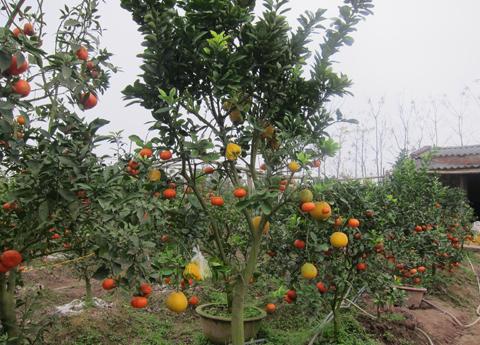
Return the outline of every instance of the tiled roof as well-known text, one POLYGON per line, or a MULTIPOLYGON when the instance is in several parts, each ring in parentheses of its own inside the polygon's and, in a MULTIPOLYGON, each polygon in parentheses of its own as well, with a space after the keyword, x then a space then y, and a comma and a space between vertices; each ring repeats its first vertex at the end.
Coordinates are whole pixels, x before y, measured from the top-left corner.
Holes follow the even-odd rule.
POLYGON ((423 156, 431 154, 432 160, 430 163, 430 170, 456 170, 475 169, 480 168, 480 145, 472 145, 470 146, 440 147, 434 147, 426 146, 416 151, 411 154, 412 158, 419 159, 423 156))

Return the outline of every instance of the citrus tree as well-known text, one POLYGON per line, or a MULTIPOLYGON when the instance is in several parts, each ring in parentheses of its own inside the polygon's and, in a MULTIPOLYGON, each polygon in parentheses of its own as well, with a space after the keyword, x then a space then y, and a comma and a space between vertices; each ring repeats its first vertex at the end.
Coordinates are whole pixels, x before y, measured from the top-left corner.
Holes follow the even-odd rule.
MULTIPOLYGON (((131 12, 144 37, 142 79, 124 89, 125 96, 151 110, 155 121, 152 127, 157 133, 154 151, 171 150, 174 154, 171 163, 185 189, 193 193, 181 198, 186 217, 196 213, 202 221, 201 233, 194 237, 207 248, 214 244, 213 259, 224 267, 226 286, 232 319, 232 340, 235 345, 244 344, 243 311, 248 284, 256 267, 262 243, 268 237, 269 223, 291 196, 293 176, 308 163, 307 149, 320 153, 326 141, 325 129, 335 120, 324 106, 333 97, 346 95, 350 81, 346 76, 333 70, 332 57, 342 45, 351 45, 353 28, 372 9, 371 0, 348 0, 340 9, 340 15, 327 27, 323 26, 325 9, 306 13, 299 18, 299 26, 295 30, 289 26, 285 16, 287 1, 264 1, 262 15, 254 16, 255 2, 223 0, 164 1, 122 0, 121 5, 131 12), (306 67, 312 53, 308 47, 312 34, 323 31, 324 39, 314 57, 312 67, 306 67), (264 173, 258 172, 259 160, 263 160, 264 173), (285 177, 286 181, 279 190, 279 183, 285 177)), ((164 198, 173 199, 177 195, 167 188, 163 193, 164 198)), ((196 231, 196 223, 189 230, 196 231)))
POLYGON ((69 250, 75 242, 71 243, 69 238, 80 236, 71 225, 81 223, 85 205, 74 193, 77 183, 85 182, 96 158, 92 153, 94 146, 101 139, 96 132, 107 121, 97 119, 87 124, 72 111, 77 104, 83 110, 93 108, 97 102, 97 95, 107 88, 110 66, 108 62, 109 53, 98 49, 96 38, 102 31, 96 16, 98 1, 84 1, 79 5, 62 9, 61 22, 55 36, 54 52, 49 53, 42 49, 43 41, 46 37, 44 15, 41 3, 34 10, 21 1, 16 4, 6 5, 7 25, 0 29, 0 67, 2 74, 0 81, 0 127, 3 186, 1 197, 3 201, 2 226, 0 230, 3 248, 0 258, 0 318, 2 322, 2 331, 8 334, 8 344, 20 344, 25 338, 16 321, 16 302, 15 289, 20 273, 18 267, 22 261, 29 263, 39 256, 69 250), (92 52, 98 53, 94 58, 88 59, 92 52))

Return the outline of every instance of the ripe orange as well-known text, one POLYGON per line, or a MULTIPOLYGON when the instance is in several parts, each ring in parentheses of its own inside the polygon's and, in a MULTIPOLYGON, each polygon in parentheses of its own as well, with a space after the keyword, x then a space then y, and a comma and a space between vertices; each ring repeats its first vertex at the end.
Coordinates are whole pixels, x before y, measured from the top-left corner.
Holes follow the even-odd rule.
POLYGON ((81 95, 80 102, 83 106, 85 110, 90 109, 96 106, 98 101, 96 96, 94 93, 90 92, 89 93, 85 93, 81 95))
POLYGON ((14 250, 8 250, 3 252, 0 256, 0 262, 5 268, 9 269, 13 268, 17 266, 21 263, 23 259, 21 254, 18 251, 14 250))
POLYGON ((319 292, 323 294, 327 292, 328 292, 328 288, 321 282, 318 282, 316 285, 317 288, 319 292))
POLYGON ((292 289, 290 289, 289 291, 288 289, 286 296, 293 301, 294 300, 296 300, 297 296, 296 291, 292 289))
POLYGON ((61 238, 62 237, 58 234, 56 233, 52 235, 51 238, 52 240, 56 240, 61 238))
POLYGON ((133 160, 131 160, 128 162, 128 166, 132 168, 133 169, 137 169, 139 167, 139 163, 133 160))
POLYGON ((358 219, 354 218, 350 218, 347 223, 347 226, 351 228, 358 228, 360 225, 360 223, 358 219))
POLYGON ((195 306, 199 304, 199 298, 196 296, 191 296, 188 301, 189 305, 195 306))
POLYGON ((102 283, 102 288, 106 290, 111 290, 115 288, 116 287, 116 283, 114 279, 110 278, 106 278, 102 283))
POLYGON ((76 55, 79 60, 87 61, 88 57, 88 51, 85 47, 81 46, 76 52, 76 55))
POLYGON ((359 271, 365 271, 367 267, 367 264, 362 262, 361 262, 356 265, 356 269, 359 271))
POLYGON ((333 247, 338 248, 343 248, 347 246, 348 244, 348 237, 345 233, 341 232, 334 232, 330 237, 330 242, 333 247))
POLYGON ((417 269, 413 268, 408 272, 412 275, 418 274, 417 273, 417 269))
POLYGON ((25 80, 18 80, 12 85, 12 89, 14 93, 18 94, 23 97, 24 97, 28 96, 31 90, 31 88, 29 82, 25 80))
POLYGON ((28 36, 33 36, 35 34, 33 24, 31 23, 25 23, 23 29, 24 34, 28 36))
POLYGON ((222 206, 224 205, 224 201, 223 197, 219 196, 212 196, 210 199, 211 205, 216 206, 222 206))
POLYGON ((265 308, 267 313, 269 314, 273 314, 274 313, 276 309, 276 305, 272 303, 268 303, 265 308))
POLYGON ((167 298, 165 303, 168 309, 176 313, 180 313, 185 311, 187 309, 188 305, 188 301, 184 293, 182 292, 172 292, 167 298))
POLYGON ((215 170, 214 168, 210 166, 207 166, 203 168, 204 175, 205 174, 212 174, 215 170))
POLYGON ((168 188, 163 191, 163 197, 166 199, 172 199, 176 197, 176 193, 175 189, 168 188))
POLYGON ((95 67, 95 65, 93 61, 92 60, 89 60, 88 62, 87 60, 86 67, 88 70, 93 70, 95 67))
POLYGON ((247 193, 246 189, 242 188, 243 187, 239 187, 235 189, 233 193, 235 197, 240 198, 246 197, 247 193))
POLYGON ((301 210, 304 212, 309 212, 315 209, 315 203, 311 202, 306 202, 301 205, 301 210))
POLYGON ((25 60, 19 67, 17 63, 17 59, 16 55, 12 55, 11 62, 10 66, 7 71, 10 75, 19 75, 23 73, 28 70, 29 65, 27 60, 25 60))
POLYGON ((290 304, 294 301, 286 295, 284 297, 284 301, 289 304, 290 304))
POLYGON ((153 153, 152 149, 145 147, 140 150, 139 155, 143 158, 150 158, 153 154, 153 153))
POLYGON ((168 160, 172 158, 172 152, 168 150, 164 150, 160 152, 160 159, 164 160, 168 160))
POLYGON ((21 116, 18 116, 16 120, 18 124, 22 126, 26 124, 26 120, 24 116, 23 115, 19 115, 21 116))
POLYGON ((322 201, 323 202, 315 202, 315 208, 311 211, 310 212, 310 216, 316 220, 324 220, 328 219, 331 215, 331 209, 330 205, 326 202, 322 201))
POLYGON ((303 240, 297 239, 294 242, 294 246, 298 249, 304 249, 305 247, 305 242, 303 240))
POLYGON ((417 268, 418 272, 423 273, 426 271, 426 267, 422 266, 420 266, 417 268))
POLYGON ((144 308, 148 305, 148 301, 146 297, 138 296, 134 296, 131 300, 131 306, 134 308, 144 308))
POLYGON ((334 226, 339 227, 343 225, 343 221, 342 217, 337 217, 334 222, 334 226))
POLYGON ((421 278, 417 277, 416 276, 413 280, 414 284, 419 285, 421 282, 421 278))
POLYGON ((315 278, 318 274, 318 271, 314 264, 308 263, 306 263, 302 265, 301 270, 301 276, 306 279, 310 280, 315 278))
POLYGON ((142 283, 139 288, 141 293, 142 293, 142 296, 147 297, 151 294, 153 290, 150 284, 146 283, 142 283))
POLYGON ((22 30, 16 27, 12 30, 12 34, 17 38, 21 35, 19 34, 22 34, 22 30))
POLYGON ((170 277, 166 277, 164 280, 164 282, 167 286, 168 285, 171 283, 171 278, 170 277))
POLYGON ((417 232, 418 233, 423 231, 423 228, 420 226, 419 225, 415 226, 415 230, 414 228, 415 232, 417 232))

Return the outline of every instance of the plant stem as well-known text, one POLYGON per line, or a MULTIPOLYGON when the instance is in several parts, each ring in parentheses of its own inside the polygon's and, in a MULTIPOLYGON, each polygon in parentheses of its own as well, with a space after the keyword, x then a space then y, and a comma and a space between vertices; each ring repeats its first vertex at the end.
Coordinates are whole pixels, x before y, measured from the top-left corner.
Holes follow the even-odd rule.
POLYGON ((12 23, 13 23, 16 16, 25 2, 25 0, 19 0, 18 4, 16 6, 10 16, 5 26, 7 28, 9 28, 12 23))
POLYGON ((85 297, 85 306, 88 307, 88 308, 93 306, 93 296, 91 282, 90 278, 88 274, 87 269, 85 269, 84 274, 85 288, 86 292, 85 297))

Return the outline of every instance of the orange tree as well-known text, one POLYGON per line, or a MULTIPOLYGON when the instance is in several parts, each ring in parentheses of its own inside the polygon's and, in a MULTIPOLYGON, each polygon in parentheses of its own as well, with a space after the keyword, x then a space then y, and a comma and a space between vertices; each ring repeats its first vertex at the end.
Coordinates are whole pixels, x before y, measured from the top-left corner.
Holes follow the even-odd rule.
POLYGON ((0 257, 0 317, 2 324, 2 332, 7 333, 9 345, 23 342, 27 335, 20 330, 16 320, 16 304, 15 287, 20 280, 18 266, 22 260, 29 263, 35 258, 47 254, 70 249, 57 242, 74 235, 68 227, 82 220, 82 202, 75 196, 76 184, 84 181, 95 157, 91 152, 99 138, 95 132, 106 122, 102 120, 95 120, 88 125, 69 109, 78 104, 84 110, 95 106, 98 93, 103 91, 108 84, 108 71, 112 66, 108 64, 109 53, 97 49, 96 44, 88 44, 88 40, 96 43, 96 37, 101 31, 96 12, 97 1, 82 1, 80 5, 63 9, 59 28, 55 36, 55 49, 50 55, 40 47, 46 36, 43 10, 40 2, 36 11, 19 0, 18 4, 6 5, 7 26, 0 29, 0 68, 2 74, 0 80, 0 132, 3 182, 5 187, 1 197, 3 202, 2 225, 0 232, 2 243, 2 253, 0 257), (99 52, 96 57, 88 60, 89 51, 99 52), (38 89, 31 90, 34 84, 38 89))
POLYGON ((144 37, 142 78, 124 90, 126 97, 140 103, 152 112, 155 122, 152 129, 157 131, 156 150, 171 149, 175 154, 172 164, 176 164, 181 180, 193 194, 183 199, 183 209, 201 216, 205 225, 198 239, 213 239, 216 260, 226 267, 228 298, 232 316, 232 340, 235 345, 243 344, 243 311, 247 285, 256 267, 261 246, 269 227, 269 222, 288 199, 291 189, 290 180, 302 167, 297 160, 297 156, 303 165, 307 160, 303 153, 308 147, 320 150, 325 141, 325 130, 334 120, 324 106, 332 97, 345 95, 350 82, 346 76, 333 71, 331 58, 342 45, 351 45, 354 26, 371 11, 371 0, 348 0, 340 8, 340 14, 327 29, 323 24, 325 11, 307 12, 299 18, 299 27, 292 31, 285 17, 287 1, 265 0, 262 15, 256 17, 253 12, 255 1, 207 0, 184 1, 168 0, 122 0, 121 5, 131 12, 144 37), (324 39, 310 69, 305 67, 311 54, 308 45, 311 35, 318 31, 324 32, 324 39), (289 160, 289 177, 282 193, 277 186, 289 160), (235 198, 224 194, 231 188, 242 188, 235 198), (265 172, 260 174, 257 170, 258 159, 263 159, 265 172), (206 184, 201 181, 213 171, 206 184), (202 192, 202 185, 210 189, 202 192), (208 198, 203 192, 212 193, 208 198))

